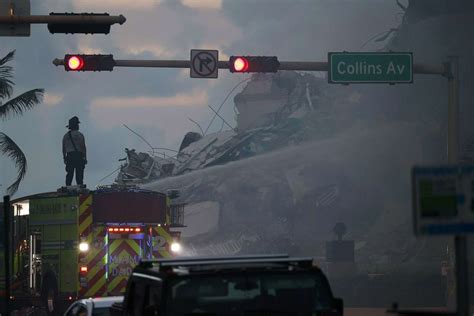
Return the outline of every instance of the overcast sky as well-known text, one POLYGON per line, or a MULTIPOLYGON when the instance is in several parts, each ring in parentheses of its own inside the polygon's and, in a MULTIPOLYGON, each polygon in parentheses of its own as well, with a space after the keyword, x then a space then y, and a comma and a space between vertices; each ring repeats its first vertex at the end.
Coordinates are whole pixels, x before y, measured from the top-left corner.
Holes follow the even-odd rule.
MULTIPOLYGON (((97 185, 99 180, 119 166, 118 159, 125 156, 124 147, 147 151, 147 145, 125 128, 124 123, 142 135, 154 146, 177 149, 185 133, 199 130, 188 118, 195 120, 205 128, 212 116, 207 104, 218 107, 228 92, 240 81, 248 76, 221 70, 218 79, 190 79, 189 69, 117 68, 112 72, 69 73, 51 63, 54 58, 63 58, 65 53, 110 53, 117 59, 188 59, 192 48, 218 49, 221 61, 234 54, 275 55, 281 60, 326 61, 328 51, 358 50, 369 38, 398 24, 399 9, 394 0, 107 0, 32 0, 32 14, 41 15, 53 12, 107 12, 113 15, 123 14, 127 19, 126 24, 113 26, 109 35, 51 35, 45 25, 33 25, 30 38, 3 37, 0 54, 4 55, 16 48, 16 59, 11 64, 15 69, 16 95, 31 88, 44 88, 46 92, 43 104, 19 118, 0 123, 0 129, 14 139, 26 154, 29 165, 28 173, 16 196, 54 190, 63 185, 65 174, 61 151, 61 142, 69 118, 77 114, 81 121, 81 130, 85 135, 89 154, 85 180, 89 187, 97 185)), ((15 176, 12 163, 5 157, 1 157, 0 188, 3 192, 15 176)), ((231 97, 221 110, 224 117, 234 124, 233 102, 231 97)), ((219 121, 209 131, 216 131, 222 127, 219 121)), ((103 184, 113 181, 111 176, 103 184)), ((370 43, 365 49, 373 48, 370 43)))

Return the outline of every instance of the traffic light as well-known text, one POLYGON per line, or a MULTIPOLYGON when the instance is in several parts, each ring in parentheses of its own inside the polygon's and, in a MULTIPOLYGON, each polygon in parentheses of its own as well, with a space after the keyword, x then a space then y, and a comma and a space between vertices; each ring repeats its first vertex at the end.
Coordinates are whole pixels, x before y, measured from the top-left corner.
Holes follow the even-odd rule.
POLYGON ((115 62, 112 55, 104 55, 96 54, 98 55, 78 54, 66 54, 64 60, 64 66, 66 71, 112 71, 115 65, 115 62))
POLYGON ((60 17, 64 17, 64 21, 51 23, 48 23, 48 30, 52 33, 66 33, 101 34, 109 34, 112 23, 108 21, 100 22, 100 17, 107 17, 111 16, 107 13, 50 13, 50 16, 60 17), (89 19, 93 19, 96 21, 92 23, 91 22, 85 23, 77 22, 71 23, 66 20, 70 17, 81 17, 89 19))
POLYGON ((276 56, 231 56, 229 60, 229 68, 230 72, 235 73, 233 72, 241 73, 260 72, 264 73, 273 72, 273 73, 278 71, 280 64, 276 56))

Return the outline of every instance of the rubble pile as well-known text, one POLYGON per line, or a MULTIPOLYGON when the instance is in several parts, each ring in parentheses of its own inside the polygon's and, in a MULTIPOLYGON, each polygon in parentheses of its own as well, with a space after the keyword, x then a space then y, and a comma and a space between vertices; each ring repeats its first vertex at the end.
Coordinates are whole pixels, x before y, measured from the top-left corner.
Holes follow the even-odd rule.
POLYGON ((174 160, 171 158, 162 158, 142 152, 138 153, 133 149, 124 148, 127 155, 127 157, 119 161, 125 161, 125 163, 121 165, 119 174, 115 180, 116 184, 140 184, 144 183, 172 175, 174 167, 174 160))
POLYGON ((221 131, 203 136, 195 132, 188 132, 184 137, 176 157, 162 157, 147 153, 137 153, 133 150, 126 149, 127 158, 115 182, 122 183, 130 182, 139 183, 145 183, 171 176, 181 175, 191 171, 242 159, 265 153, 292 145, 296 145, 311 139, 326 138, 340 130, 342 126, 347 127, 351 124, 344 122, 344 116, 337 112, 338 108, 335 103, 340 107, 349 102, 353 102, 350 96, 343 96, 338 98, 337 103, 328 91, 327 86, 323 89, 326 79, 316 77, 312 75, 293 72, 272 74, 260 74, 254 75, 242 92, 236 95, 234 99, 237 125, 234 130, 221 131))

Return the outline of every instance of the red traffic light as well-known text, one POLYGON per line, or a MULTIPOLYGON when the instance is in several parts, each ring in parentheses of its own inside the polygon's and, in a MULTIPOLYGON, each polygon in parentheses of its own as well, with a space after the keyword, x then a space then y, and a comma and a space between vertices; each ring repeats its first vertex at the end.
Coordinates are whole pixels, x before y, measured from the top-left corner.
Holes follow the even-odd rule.
POLYGON ((233 64, 232 66, 235 72, 244 72, 248 70, 248 66, 249 64, 247 59, 243 57, 236 57, 238 58, 234 59, 233 64))
POLYGON ((231 56, 229 59, 229 68, 230 72, 235 73, 245 73, 243 72, 252 73, 258 72, 262 73, 277 72, 280 66, 277 56, 231 56))
POLYGON ((73 55, 72 56, 68 56, 67 60, 65 60, 66 68, 67 66, 68 70, 74 71, 78 71, 82 69, 84 66, 84 61, 82 57, 81 56, 77 56, 73 55))
POLYGON ((112 71, 115 65, 115 60, 113 59, 113 55, 91 54, 66 54, 64 60, 64 67, 66 71, 112 71))

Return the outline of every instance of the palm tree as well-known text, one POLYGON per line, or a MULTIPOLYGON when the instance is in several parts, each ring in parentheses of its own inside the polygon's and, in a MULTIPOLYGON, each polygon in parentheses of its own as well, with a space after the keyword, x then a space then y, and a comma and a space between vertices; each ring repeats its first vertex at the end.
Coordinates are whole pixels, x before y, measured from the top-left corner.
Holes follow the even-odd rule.
MULTIPOLYGON (((12 51, 0 60, 0 119, 6 120, 16 116, 22 115, 24 111, 32 108, 41 102, 44 91, 43 89, 33 89, 11 99, 14 84, 12 80, 13 67, 5 65, 14 58, 15 51, 12 51), (6 99, 10 99, 3 103, 1 102, 6 99)), ((26 157, 18 145, 8 136, 4 133, 0 132, 0 152, 13 160, 17 169, 17 178, 7 189, 7 193, 12 195, 17 191, 20 184, 26 173, 27 167, 26 157)))

